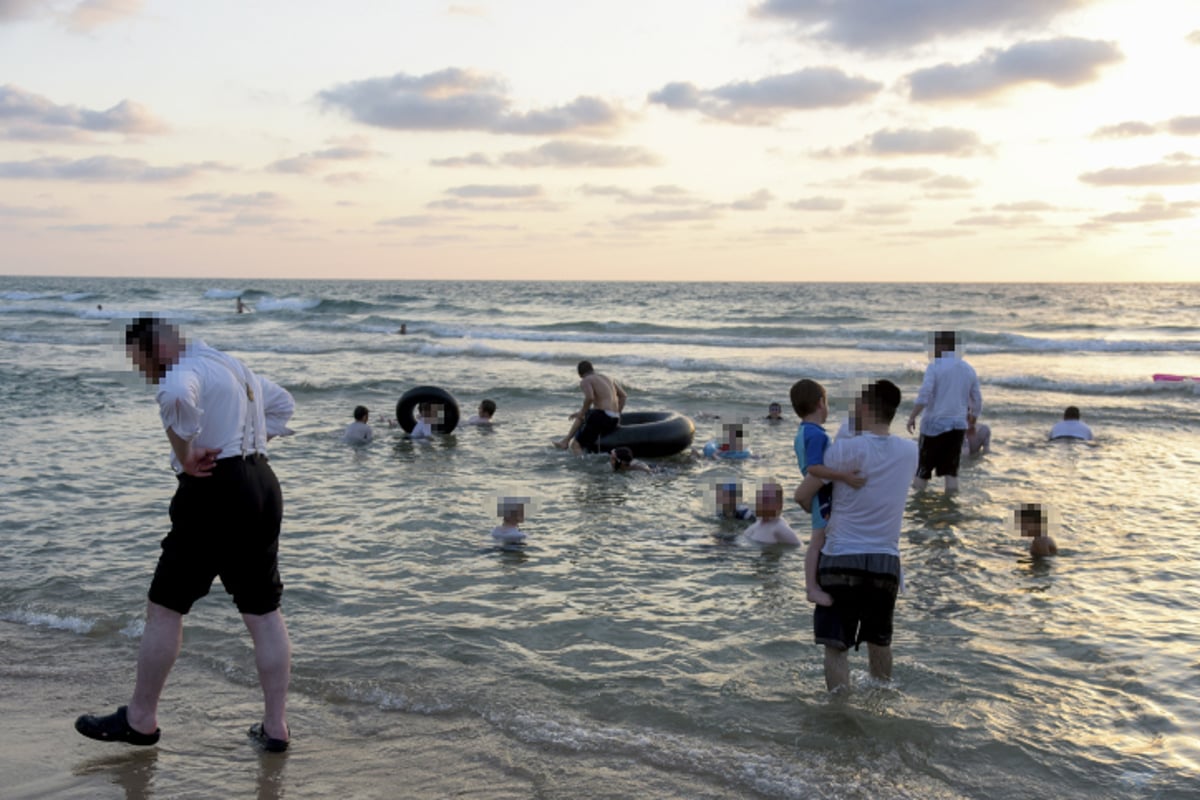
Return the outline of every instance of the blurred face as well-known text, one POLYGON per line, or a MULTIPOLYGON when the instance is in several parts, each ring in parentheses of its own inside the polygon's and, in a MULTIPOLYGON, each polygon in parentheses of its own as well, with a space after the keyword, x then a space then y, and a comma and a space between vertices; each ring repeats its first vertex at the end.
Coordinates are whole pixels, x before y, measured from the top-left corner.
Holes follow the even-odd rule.
POLYGON ((771 517, 778 516, 782 509, 782 488, 777 484, 764 484, 758 491, 756 495, 756 513, 761 517, 771 517))

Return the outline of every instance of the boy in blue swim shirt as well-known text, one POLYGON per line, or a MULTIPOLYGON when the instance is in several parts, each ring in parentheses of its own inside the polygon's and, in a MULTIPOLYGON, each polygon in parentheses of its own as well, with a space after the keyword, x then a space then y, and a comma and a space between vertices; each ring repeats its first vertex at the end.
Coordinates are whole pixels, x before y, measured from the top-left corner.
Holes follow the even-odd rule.
POLYGON ((806 596, 809 601, 822 606, 832 605, 832 597, 820 587, 817 578, 818 559, 825 540, 825 530, 830 514, 833 487, 831 481, 838 480, 857 489, 866 483, 856 472, 850 473, 837 471, 824 466, 824 456, 830 440, 823 426, 829 414, 825 389, 817 381, 802 379, 791 386, 790 397, 794 412, 802 419, 793 444, 801 473, 806 477, 810 474, 826 482, 812 502, 812 534, 805 555, 805 574, 806 596))

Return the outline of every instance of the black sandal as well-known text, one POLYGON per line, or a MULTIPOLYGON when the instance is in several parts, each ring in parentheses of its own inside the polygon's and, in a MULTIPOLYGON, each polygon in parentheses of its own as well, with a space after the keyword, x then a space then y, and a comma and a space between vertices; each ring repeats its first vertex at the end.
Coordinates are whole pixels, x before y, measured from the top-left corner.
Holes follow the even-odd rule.
MULTIPOLYGON (((265 725, 262 723, 256 723, 250 727, 248 733, 249 737, 253 740, 267 752, 278 753, 285 752, 289 746, 290 739, 278 739, 270 737, 265 730, 265 725)), ((290 738, 290 729, 288 732, 290 738)))
POLYGON ((123 742, 138 746, 149 746, 158 743, 162 731, 156 728, 153 733, 147 734, 137 731, 130 726, 127 719, 127 706, 121 706, 113 714, 102 716, 87 714, 80 716, 75 723, 75 728, 80 734, 96 740, 108 742, 123 742))

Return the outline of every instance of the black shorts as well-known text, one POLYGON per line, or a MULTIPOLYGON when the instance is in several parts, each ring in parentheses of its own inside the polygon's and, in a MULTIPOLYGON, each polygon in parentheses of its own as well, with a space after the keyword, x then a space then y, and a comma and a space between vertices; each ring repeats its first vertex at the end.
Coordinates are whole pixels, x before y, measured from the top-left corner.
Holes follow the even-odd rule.
POLYGON ((814 613, 814 636, 817 643, 840 649, 858 648, 860 642, 889 647, 892 641, 894 608, 899 586, 900 562, 897 556, 873 553, 842 556, 820 556, 818 567, 818 584, 833 597, 833 606, 816 606, 814 613))
POLYGON ((924 480, 929 480, 936 470, 936 475, 956 477, 958 473, 965 430, 952 430, 935 436, 922 435, 920 439, 918 477, 924 480))
POLYGON ((582 425, 577 432, 574 438, 584 450, 594 453, 598 451, 597 443, 599 438, 616 430, 619 426, 619 418, 612 416, 600 409, 591 409, 586 416, 582 425))
POLYGON ((186 615, 195 601, 206 595, 217 576, 241 613, 260 615, 278 610, 283 587, 276 564, 283 506, 279 484, 264 455, 245 459, 238 457, 219 460, 211 475, 201 478, 180 474, 178 487, 170 505, 171 530, 162 543, 162 550, 148 594, 150 601, 186 615))

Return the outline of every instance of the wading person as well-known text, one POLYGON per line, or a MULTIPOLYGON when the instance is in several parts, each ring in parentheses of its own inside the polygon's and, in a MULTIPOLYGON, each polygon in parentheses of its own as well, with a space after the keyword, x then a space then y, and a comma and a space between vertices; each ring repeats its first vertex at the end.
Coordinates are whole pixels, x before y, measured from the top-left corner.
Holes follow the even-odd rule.
POLYGON ((199 341, 186 342, 172 324, 144 315, 126 328, 126 350, 148 381, 158 387, 156 396, 179 483, 170 505, 171 524, 148 593, 147 617, 138 655, 135 686, 128 704, 105 716, 86 714, 76 720, 76 730, 92 739, 154 745, 160 737, 157 716, 159 700, 181 646, 183 618, 218 576, 240 613, 252 637, 258 674, 265 700, 264 717, 250 728, 250 737, 268 751, 286 751, 289 741, 286 701, 290 672, 290 640, 280 609, 282 586, 276 562, 283 506, 280 487, 267 461, 266 440, 285 433, 295 405, 288 391, 254 373, 239 361, 199 341))

